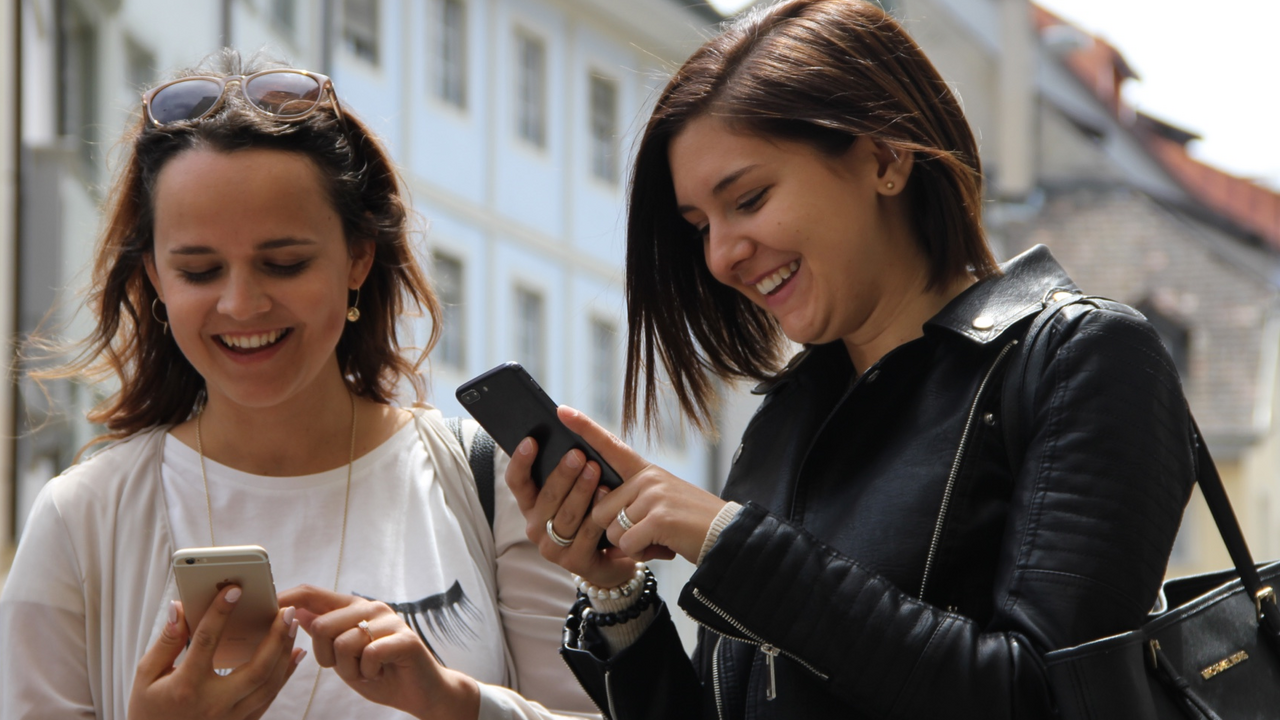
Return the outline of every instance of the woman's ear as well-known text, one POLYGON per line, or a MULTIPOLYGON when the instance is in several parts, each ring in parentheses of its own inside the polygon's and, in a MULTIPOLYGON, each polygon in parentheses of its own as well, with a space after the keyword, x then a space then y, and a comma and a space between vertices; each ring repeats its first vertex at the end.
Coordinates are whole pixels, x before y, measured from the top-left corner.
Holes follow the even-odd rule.
POLYGON ((154 254, 146 252, 143 256, 144 267, 149 280, 161 302, 164 302, 164 298, 155 264, 154 254))
POLYGON ((879 140, 872 140, 874 155, 878 164, 877 178, 878 182, 877 190, 881 195, 894 196, 901 192, 905 188, 914 164, 914 153, 900 149, 879 140))
POLYGON ((349 277, 349 288, 354 289, 359 288, 364 282, 372 267, 375 257, 375 243, 371 240, 365 239, 356 241, 350 244, 349 251, 352 262, 349 277))

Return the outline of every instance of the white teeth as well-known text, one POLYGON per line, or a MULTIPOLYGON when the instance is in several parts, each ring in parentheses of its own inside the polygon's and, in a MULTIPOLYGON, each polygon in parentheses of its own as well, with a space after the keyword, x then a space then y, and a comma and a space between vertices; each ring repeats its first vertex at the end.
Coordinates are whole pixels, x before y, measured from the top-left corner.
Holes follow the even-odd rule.
POLYGON ((759 293, 764 295, 768 295, 790 277, 799 268, 799 260, 791 262, 788 266, 779 269, 770 275, 758 282, 755 286, 759 293))
POLYGON ((254 349, 276 343, 284 334, 285 330, 275 330, 270 332, 251 335, 240 335, 236 336, 224 335, 218 336, 222 343, 230 347, 241 349, 254 349))

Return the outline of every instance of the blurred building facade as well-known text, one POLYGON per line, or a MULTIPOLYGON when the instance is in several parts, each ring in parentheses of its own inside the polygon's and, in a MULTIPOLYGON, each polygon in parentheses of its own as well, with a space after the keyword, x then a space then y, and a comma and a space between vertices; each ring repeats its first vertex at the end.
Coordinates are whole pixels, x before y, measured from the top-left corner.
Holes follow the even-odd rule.
MULTIPOLYGON (((21 228, 0 236, 5 268, 18 257, 15 287, 0 284, 16 300, 16 330, 23 335, 43 326, 80 338, 91 325, 80 296, 100 224, 99 205, 121 157, 114 144, 134 116, 142 89, 226 44, 247 56, 258 50, 333 77, 341 101, 383 136, 399 164, 423 226, 415 239, 447 306, 442 338, 428 364, 432 403, 449 415, 465 415, 452 390, 463 381, 504 360, 522 361, 556 400, 577 406, 616 430, 620 422, 625 319, 622 292, 624 187, 628 153, 653 95, 720 17, 707 6, 678 0, 202 0, 21 0, 0 22, 16 43, 1 61, 15 66, 1 78, 20 81, 20 102, 0 104, 19 111, 0 120, 0 133, 20 156, 20 189, 5 184, 0 223, 21 228)), ((98 430, 84 422, 84 412, 112 389, 66 382, 50 383, 48 398, 28 379, 18 380, 18 395, 0 414, 18 420, 19 436, 0 482, 0 547, 12 547, 39 487, 68 465, 98 430)), ((708 449, 675 427, 661 444, 647 448, 654 460, 693 481, 707 484, 708 449)), ((425 341, 430 331, 427 319, 408 318, 416 341, 425 341)), ((8 170, 18 165, 0 150, 0 163, 8 170)))

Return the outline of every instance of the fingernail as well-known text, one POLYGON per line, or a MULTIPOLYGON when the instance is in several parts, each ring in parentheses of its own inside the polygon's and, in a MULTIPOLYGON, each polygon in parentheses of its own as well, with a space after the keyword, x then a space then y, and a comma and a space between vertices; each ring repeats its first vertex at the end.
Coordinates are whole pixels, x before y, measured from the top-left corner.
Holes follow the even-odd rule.
POLYGON ((178 614, 178 601, 174 600, 171 600, 167 612, 167 620, 169 625, 176 625, 178 614))
POLYGON ((600 502, 606 497, 609 492, 607 488, 601 487, 596 490, 595 496, 595 502, 600 502))
POLYGON ((529 438, 525 438, 519 445, 517 449, 521 455, 529 455, 532 451, 532 442, 529 438))
POLYGON ((561 406, 570 417, 577 417, 579 414, 579 412, 572 408, 567 406, 561 406))
POLYGON ((575 450, 568 453, 565 458, 566 464, 572 469, 578 469, 582 467, 583 461, 581 453, 575 450))
POLYGON ((296 637, 297 631, 300 625, 300 621, 295 619, 291 621, 288 636, 292 638, 296 637))
POLYGON ((306 657, 308 653, 306 650, 302 650, 297 656, 294 661, 295 665, 300 664, 305 657, 306 657))
POLYGON ((293 624, 296 612, 294 607, 290 606, 285 609, 283 615, 283 621, 287 627, 291 627, 293 624))
POLYGON ((228 603, 235 603, 240 599, 242 592, 241 588, 237 587, 233 587, 226 593, 225 598, 228 603))
POLYGON ((594 464, 588 464, 582 473, 583 478, 589 481, 595 479, 597 475, 597 470, 594 464))

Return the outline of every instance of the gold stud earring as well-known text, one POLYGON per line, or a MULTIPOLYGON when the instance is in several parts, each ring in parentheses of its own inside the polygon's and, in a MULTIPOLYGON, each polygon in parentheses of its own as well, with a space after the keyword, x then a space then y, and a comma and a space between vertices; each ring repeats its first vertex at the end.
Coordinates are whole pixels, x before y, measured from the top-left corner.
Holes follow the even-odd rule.
POLYGON ((888 181, 886 184, 886 189, 891 191, 895 189, 895 183, 892 181, 888 181))
POLYGON ((351 306, 348 308, 346 316, 347 321, 353 323, 359 320, 361 314, 358 308, 359 294, 359 288, 355 288, 356 296, 354 301, 353 301, 351 306))
POLYGON ((156 313, 156 305, 160 298, 155 297, 151 305, 151 312, 153 319, 161 324, 163 333, 167 334, 169 325, 166 320, 161 320, 156 313))

